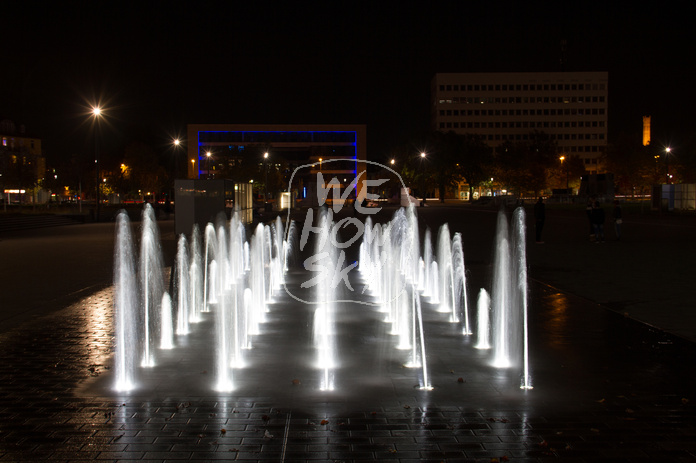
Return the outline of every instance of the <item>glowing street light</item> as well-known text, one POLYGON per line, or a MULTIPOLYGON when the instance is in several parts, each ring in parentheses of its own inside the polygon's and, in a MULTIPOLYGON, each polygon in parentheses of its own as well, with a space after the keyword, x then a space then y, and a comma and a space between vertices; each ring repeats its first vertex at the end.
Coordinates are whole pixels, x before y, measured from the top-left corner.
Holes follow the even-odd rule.
MULTIPOLYGON (((566 194, 568 194, 569 184, 569 180, 568 167, 566 164, 566 194)), ((563 167, 564 160, 566 159, 564 155, 563 155, 559 157, 559 159, 561 162, 561 167, 563 167)))
POLYGON ((267 177, 267 160, 269 156, 269 152, 265 152, 263 156, 264 158, 264 211, 267 207, 268 198, 267 177))
POLYGON ((669 160, 671 151, 671 147, 666 147, 665 149, 665 153, 666 173, 666 180, 667 184, 671 184, 671 176, 669 173, 669 160))
POLYGON ((181 141, 177 138, 172 141, 174 148, 174 157, 175 163, 174 176, 175 180, 177 178, 179 174, 178 169, 178 148, 180 147, 181 141))
POLYGON ((207 179, 210 179, 210 159, 212 155, 213 154, 209 151, 206 152, 207 162, 207 179))
POLYGON ((395 159, 392 158, 390 161, 390 164, 393 165, 395 164, 395 159))
POLYGON ((101 108, 98 105, 93 107, 91 112, 94 118, 95 124, 94 134, 95 146, 95 167, 96 173, 95 180, 95 197, 96 201, 95 212, 95 221, 99 222, 100 210, 100 183, 99 152, 98 136, 99 120, 101 116, 102 112, 101 108))
POLYGON ((421 151, 420 155, 421 159, 421 176, 422 197, 421 206, 425 206, 426 197, 425 190, 425 177, 422 164, 423 161, 426 157, 426 153, 421 151))

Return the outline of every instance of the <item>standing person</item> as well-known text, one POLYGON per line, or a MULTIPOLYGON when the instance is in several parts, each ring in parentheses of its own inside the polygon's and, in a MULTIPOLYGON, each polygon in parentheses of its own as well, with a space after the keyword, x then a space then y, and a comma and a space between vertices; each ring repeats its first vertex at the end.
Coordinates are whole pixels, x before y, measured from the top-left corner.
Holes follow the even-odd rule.
POLYGON ((594 201, 591 197, 588 201, 586 209, 586 214, 588 219, 589 227, 589 241, 593 241, 595 237, 594 231, 595 229, 593 219, 593 209, 594 201))
POLYGON ((622 212, 619 200, 615 200, 614 203, 613 215, 615 232, 617 241, 620 240, 621 236, 622 216, 622 212))
POLYGON ((599 201, 595 201, 593 206, 592 215, 592 222, 594 226, 595 239, 595 243, 604 242, 604 230, 605 216, 604 209, 600 205, 599 201))
POLYGON ((542 232, 545 220, 545 205, 543 201, 543 197, 540 196, 537 202, 534 207, 536 243, 539 244, 543 244, 542 237, 542 232))

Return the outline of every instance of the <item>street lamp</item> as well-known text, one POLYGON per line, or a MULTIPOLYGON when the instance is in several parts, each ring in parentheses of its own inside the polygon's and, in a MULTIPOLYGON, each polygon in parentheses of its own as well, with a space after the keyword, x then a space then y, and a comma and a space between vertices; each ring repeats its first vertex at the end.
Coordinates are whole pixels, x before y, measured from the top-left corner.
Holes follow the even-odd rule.
POLYGON ((96 188, 95 197, 96 201, 95 216, 95 221, 99 222, 100 210, 100 179, 99 156, 98 134, 99 122, 98 122, 101 115, 101 108, 98 106, 94 106, 92 109, 92 114, 94 118, 95 124, 94 138, 95 142, 95 167, 96 173, 95 180, 95 190, 96 188))
POLYGON ((210 159, 212 155, 213 154, 209 151, 206 152, 207 160, 207 179, 210 179, 210 159))
POLYGON ((178 149, 180 145, 181 141, 177 138, 173 140, 174 150, 175 167, 174 172, 174 178, 176 179, 178 175, 178 149))
POLYGON ((426 197, 425 190, 425 175, 422 164, 424 159, 426 158, 426 153, 421 151, 420 155, 421 159, 421 187, 422 197, 421 206, 425 206, 426 197))
MULTIPOLYGON (((568 194, 569 184, 568 167, 566 164, 566 194, 568 194)), ((559 159, 561 162, 561 167, 563 167, 565 156, 561 155, 559 159)))
POLYGON ((263 156, 264 158, 264 211, 267 207, 268 198, 267 177, 267 161, 269 154, 268 152, 265 152, 263 156))
POLYGON ((669 168, 669 159, 671 151, 671 147, 666 147, 665 149, 665 153, 666 173, 666 183, 669 184, 671 183, 670 179, 669 168))

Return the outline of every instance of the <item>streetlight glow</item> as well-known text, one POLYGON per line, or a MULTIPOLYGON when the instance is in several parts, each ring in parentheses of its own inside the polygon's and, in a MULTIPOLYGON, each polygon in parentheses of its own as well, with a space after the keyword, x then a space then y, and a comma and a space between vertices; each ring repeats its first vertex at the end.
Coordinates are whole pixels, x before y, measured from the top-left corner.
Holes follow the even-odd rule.
POLYGON ((424 158, 426 157, 426 153, 425 152, 421 152, 420 156, 422 157, 420 158, 424 158))
POLYGON ((99 119, 102 113, 101 109, 98 105, 92 107, 92 113, 95 122, 93 136, 94 134, 95 150, 95 169, 96 173, 95 184, 95 221, 99 222, 100 212, 100 181, 99 152, 98 134, 99 130, 99 119))
POLYGON ((391 159, 390 162, 393 166, 395 163, 395 159, 391 159))

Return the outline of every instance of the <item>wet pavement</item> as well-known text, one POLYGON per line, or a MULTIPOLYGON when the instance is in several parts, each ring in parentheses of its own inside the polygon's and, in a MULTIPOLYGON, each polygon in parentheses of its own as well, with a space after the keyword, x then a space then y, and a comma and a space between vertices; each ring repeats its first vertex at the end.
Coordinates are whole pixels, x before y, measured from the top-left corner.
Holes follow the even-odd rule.
MULTIPOLYGON (((194 326, 191 335, 177 338, 177 349, 158 355, 158 366, 140 373, 139 388, 125 395, 113 392, 113 357, 112 288, 107 285, 30 319, 0 334, 0 461, 147 460, 151 461, 210 460, 271 461, 481 461, 690 461, 696 459, 695 350, 691 341, 637 321, 623 310, 609 310, 589 287, 584 294, 578 279, 583 260, 553 261, 552 256, 581 249, 585 261, 604 259, 619 243, 596 245, 581 240, 567 244, 565 235, 576 228, 569 217, 567 231, 558 222, 548 224, 547 245, 530 246, 530 358, 534 390, 520 390, 519 370, 496 370, 489 365, 488 353, 473 348, 473 338, 461 336, 461 328, 425 303, 425 326, 432 391, 419 390, 421 371, 403 367, 405 353, 396 349, 378 312, 368 306, 344 304, 338 311, 340 363, 334 391, 319 391, 319 372, 312 366, 311 309, 278 292, 267 320, 247 356, 247 368, 235 371, 235 391, 223 394, 214 391, 209 319, 194 326), (548 268, 567 269, 558 276, 548 268)), ((470 302, 481 287, 489 288, 495 211, 463 212, 457 208, 434 208, 421 211, 421 223, 434 229, 444 221, 464 236, 470 302)), ((171 252, 173 238, 163 223, 163 247, 171 252)), ((617 277, 615 298, 626 298, 621 289, 631 285, 617 277)), ((295 269, 287 282, 296 289, 303 276, 295 269)), ((653 304, 651 293, 641 299, 644 306, 653 304)), ((591 266, 588 281, 601 278, 591 266)), ((353 279, 356 289, 365 282, 353 279)), ((669 296, 686 299, 686 293, 669 296)))

